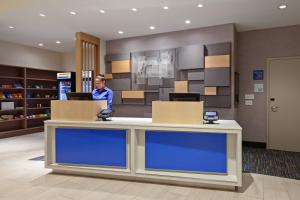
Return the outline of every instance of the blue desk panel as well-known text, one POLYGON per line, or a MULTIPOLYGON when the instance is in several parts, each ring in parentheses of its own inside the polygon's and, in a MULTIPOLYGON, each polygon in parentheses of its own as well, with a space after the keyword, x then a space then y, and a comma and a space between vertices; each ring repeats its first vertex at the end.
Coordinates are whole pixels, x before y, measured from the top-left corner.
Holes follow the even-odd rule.
POLYGON ((56 163, 67 164, 105 166, 122 167, 126 167, 126 130, 108 130, 86 129, 60 128, 56 128, 56 163))
POLYGON ((182 171, 213 173, 227 173, 227 142, 226 133, 215 134, 207 133, 177 132, 151 131, 146 131, 145 140, 145 164, 147 169, 161 170, 182 171))

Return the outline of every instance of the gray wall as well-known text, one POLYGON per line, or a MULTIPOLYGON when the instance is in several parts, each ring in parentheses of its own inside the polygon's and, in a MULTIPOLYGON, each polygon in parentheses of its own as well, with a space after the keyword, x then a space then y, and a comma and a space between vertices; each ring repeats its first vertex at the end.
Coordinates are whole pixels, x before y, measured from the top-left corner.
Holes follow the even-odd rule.
POLYGON ((29 67, 43 69, 63 70, 65 69, 62 65, 62 53, 46 50, 38 48, 32 47, 27 46, 13 43, 4 41, 0 41, 0 64, 4 64, 29 67))
POLYGON ((294 56, 300 56, 300 26, 292 26, 290 27, 286 27, 262 30, 243 32, 238 33, 238 38, 237 42, 238 46, 237 63, 237 69, 240 74, 240 98, 241 102, 238 107, 238 120, 243 128, 243 139, 247 141, 263 142, 267 142, 267 90, 266 86, 267 81, 266 79, 268 71, 267 70, 267 58, 285 57, 294 56), (255 81, 252 80, 252 71, 255 69, 265 69, 265 78, 262 82, 265 86, 265 92, 261 94, 255 93, 254 106, 245 106, 243 101, 244 97, 244 94, 253 93, 253 85, 255 81))
MULTIPOLYGON (((215 26, 211 27, 194 29, 160 34, 151 35, 129 38, 122 39, 116 40, 111 40, 106 42, 106 54, 117 54, 128 53, 138 51, 156 50, 172 48, 200 43, 201 44, 210 44, 228 42, 232 42, 233 57, 235 53, 235 31, 234 24, 227 24, 225 25, 215 26)), ((234 119, 235 115, 235 108, 229 109, 218 109, 222 117, 228 119, 234 119)), ((234 83, 234 76, 233 76, 235 69, 235 59, 232 59, 232 83, 234 83)), ((129 108, 124 111, 124 115, 129 112, 131 112, 129 108)), ((119 106, 115 106, 114 109, 119 109, 119 106)), ((137 112, 135 116, 139 115, 137 112)), ((232 85, 232 91, 234 88, 232 85)))
POLYGON ((75 51, 71 51, 73 52, 67 52, 62 54, 62 66, 64 66, 65 70, 70 71, 76 71, 76 62, 75 51))

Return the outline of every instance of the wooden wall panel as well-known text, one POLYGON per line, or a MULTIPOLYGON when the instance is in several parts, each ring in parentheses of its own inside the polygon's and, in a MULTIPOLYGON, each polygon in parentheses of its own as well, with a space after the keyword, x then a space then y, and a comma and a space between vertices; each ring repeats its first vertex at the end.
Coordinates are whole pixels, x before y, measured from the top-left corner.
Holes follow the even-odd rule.
POLYGON ((106 73, 105 75, 104 75, 106 80, 110 80, 113 79, 113 75, 111 74, 106 73))
POLYGON ((215 44, 205 45, 205 55, 209 56, 218 55, 226 55, 231 54, 231 43, 229 42, 225 43, 219 43, 215 44))
POLYGON ((224 67, 230 67, 230 55, 220 55, 216 56, 206 56, 205 59, 205 68, 209 68, 224 67))
POLYGON ((122 104, 122 100, 121 93, 123 92, 119 91, 113 91, 113 102, 114 106, 116 104, 122 104))
POLYGON ((231 108, 231 96, 205 96, 205 105, 206 107, 221 108, 231 108))
POLYGON ((180 46, 177 50, 178 60, 178 69, 181 70, 192 69, 196 69, 203 68, 204 46, 200 44, 195 44, 197 45, 192 45, 181 47, 180 46))
POLYGON ((144 91, 122 91, 122 99, 144 99, 145 97, 144 91))
POLYGON ((188 81, 175 81, 174 86, 175 84, 175 87, 174 92, 177 93, 188 93, 188 81))
POLYGON ((188 78, 186 79, 193 81, 204 80, 204 72, 188 72, 188 78))
POLYGON ((174 93, 174 88, 160 88, 159 91, 159 100, 165 101, 169 101, 169 93, 174 93))
POLYGON ((209 68, 205 69, 205 81, 204 79, 205 86, 209 86, 213 87, 218 86, 230 86, 230 68, 209 68))
POLYGON ((217 87, 205 87, 205 95, 217 95, 217 87))
POLYGON ((204 84, 199 81, 192 81, 194 82, 189 82, 189 93, 200 93, 200 95, 203 95, 204 93, 204 84))
POLYGON ((124 60, 120 61, 112 61, 112 73, 130 73, 131 71, 130 60, 124 60))

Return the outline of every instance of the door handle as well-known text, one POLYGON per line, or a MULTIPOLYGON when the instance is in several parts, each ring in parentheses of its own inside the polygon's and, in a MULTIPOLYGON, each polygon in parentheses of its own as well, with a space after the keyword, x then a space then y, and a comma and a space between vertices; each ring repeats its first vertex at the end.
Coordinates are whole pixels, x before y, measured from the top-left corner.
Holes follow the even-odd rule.
POLYGON ((273 112, 277 112, 279 108, 278 106, 271 106, 272 113, 273 112))

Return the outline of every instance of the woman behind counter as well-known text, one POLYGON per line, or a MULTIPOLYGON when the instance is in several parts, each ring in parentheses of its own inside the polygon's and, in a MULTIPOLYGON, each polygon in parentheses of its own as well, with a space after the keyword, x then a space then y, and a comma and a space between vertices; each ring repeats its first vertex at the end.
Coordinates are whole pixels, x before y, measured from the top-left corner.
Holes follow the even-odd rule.
POLYGON ((106 80, 104 75, 103 74, 99 74, 95 79, 96 90, 95 88, 92 92, 93 100, 107 100, 107 109, 112 110, 113 95, 113 91, 110 88, 106 87, 106 80))

